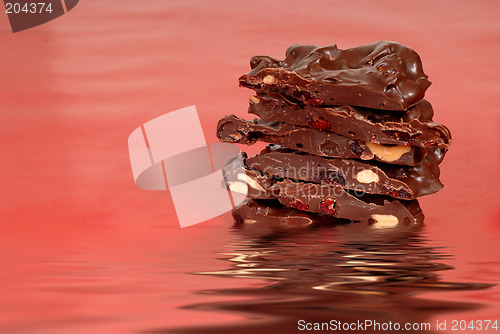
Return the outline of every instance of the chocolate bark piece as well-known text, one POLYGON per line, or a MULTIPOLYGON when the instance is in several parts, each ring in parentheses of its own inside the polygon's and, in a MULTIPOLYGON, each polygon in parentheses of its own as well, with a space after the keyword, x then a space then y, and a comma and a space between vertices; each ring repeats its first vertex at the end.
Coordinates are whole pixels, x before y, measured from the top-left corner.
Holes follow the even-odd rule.
POLYGON ((251 121, 244 120, 233 115, 229 115, 219 120, 217 128, 217 136, 222 142, 238 143, 250 145, 258 141, 262 141, 283 146, 316 155, 339 158, 356 158, 364 160, 374 159, 390 164, 409 165, 414 166, 422 161, 428 149, 412 146, 399 145, 390 147, 374 143, 369 143, 339 135, 332 132, 322 131, 311 128, 295 126, 280 122, 270 122, 259 119, 251 121))
POLYGON ((232 214, 235 225, 260 223, 275 228, 295 228, 316 226, 323 225, 337 225, 351 222, 349 220, 336 218, 326 215, 307 212, 298 210, 284 206, 276 200, 264 200, 248 199, 233 209, 232 214))
POLYGON ((267 193, 266 189, 272 186, 273 182, 273 178, 270 178, 259 171, 245 167, 245 160, 247 159, 247 155, 244 151, 239 154, 228 162, 223 169, 223 182, 222 187, 236 193, 256 199, 273 199, 273 197, 267 193))
POLYGON ((349 137, 369 142, 381 144, 412 145, 427 148, 433 146, 448 148, 451 142, 451 134, 448 128, 441 124, 432 121, 433 111, 431 104, 424 99, 404 112, 381 112, 366 108, 348 106, 316 107, 304 104, 278 93, 277 92, 250 97, 249 113, 254 114, 267 121, 279 121, 293 125, 313 127, 320 130, 331 131, 349 137))
POLYGON ((309 105, 351 105, 386 110, 406 110, 423 99, 425 91, 431 85, 424 73, 420 58, 416 52, 406 46, 393 42, 381 41, 362 46, 344 50, 338 49, 336 45, 323 47, 296 44, 288 47, 285 60, 280 60, 267 56, 253 56, 250 62, 252 70, 239 78, 240 85, 253 89, 259 93, 269 93, 275 91, 288 95, 300 100, 309 105))
POLYGON ((365 194, 358 194, 345 190, 341 186, 294 181, 289 179, 278 179, 269 177, 274 185, 270 186, 261 184, 266 188, 267 193, 279 200, 279 202, 288 207, 303 211, 319 213, 334 217, 379 224, 386 226, 394 226, 400 223, 409 224, 423 221, 423 215, 419 207, 417 200, 405 201, 400 201, 390 197, 365 194))
MULTIPOLYGON (((363 238, 364 233, 371 233, 368 237, 372 237, 378 235, 373 233, 372 227, 385 227, 382 225, 377 225, 353 223, 351 220, 332 217, 331 216, 303 211, 298 210, 284 206, 276 200, 262 200, 248 199, 233 209, 232 213, 235 227, 249 229, 253 232, 261 233, 294 231, 298 228, 314 228, 322 226, 328 226, 347 227, 351 232, 360 232, 353 235, 348 234, 356 239, 358 236, 363 238)), ((404 227, 404 231, 408 231, 408 228, 419 228, 423 225, 418 223, 423 221, 423 216, 417 202, 412 202, 407 208, 413 216, 417 218, 417 224, 412 224, 404 227)), ((388 233, 386 229, 380 236, 387 242, 388 233)), ((397 232, 391 228, 391 231, 397 232)))
POLYGON ((271 176, 309 182, 330 184, 337 185, 343 188, 373 194, 385 195, 400 199, 407 200, 434 193, 442 189, 443 185, 438 178, 440 173, 438 165, 444 154, 444 149, 435 148, 430 149, 423 161, 418 166, 402 166, 379 163, 362 162, 351 159, 339 159, 316 156, 274 145, 270 145, 255 156, 245 159, 245 165, 250 168, 255 169, 271 176))

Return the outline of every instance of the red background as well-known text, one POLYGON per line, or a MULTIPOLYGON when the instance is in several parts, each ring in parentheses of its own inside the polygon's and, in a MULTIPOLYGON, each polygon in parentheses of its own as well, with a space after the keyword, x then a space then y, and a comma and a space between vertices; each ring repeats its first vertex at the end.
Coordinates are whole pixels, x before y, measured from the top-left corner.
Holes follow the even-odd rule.
MULTIPOLYGON (((0 193, 0 245, 3 263, 0 306, 4 311, 4 331, 28 333, 58 319, 85 318, 78 328, 107 328, 107 333, 159 323, 182 324, 190 321, 192 312, 177 310, 175 306, 191 301, 188 292, 202 283, 171 272, 162 284, 148 269, 167 267, 198 264, 206 268, 221 266, 210 254, 197 254, 197 249, 216 249, 229 238, 220 232, 232 223, 229 215, 184 230, 179 228, 168 192, 149 192, 138 189, 133 182, 127 148, 128 135, 143 123, 169 111, 196 104, 208 143, 216 141, 214 126, 220 117, 232 113, 245 118, 250 90, 238 87, 237 78, 249 70, 249 57, 260 53, 280 58, 292 43, 326 45, 335 44, 344 49, 380 40, 395 40, 419 52, 432 84, 425 97, 434 105, 435 121, 446 124, 453 133, 453 144, 441 167, 444 191, 421 200, 431 242, 449 248, 455 259, 447 262, 457 268, 444 274, 449 280, 500 283, 499 263, 500 201, 500 113, 496 110, 500 104, 500 4, 496 1, 246 1, 86 1, 60 18, 24 32, 12 34, 5 14, 0 13, 1 68, 0 113, 1 188, 0 193), (129 304, 127 296, 99 295, 99 284, 86 277, 89 267, 81 267, 82 262, 106 272, 120 288, 144 292, 144 298, 129 304), (162 309, 143 291, 153 285, 170 304, 162 309), (107 322, 89 315, 113 310, 116 321, 107 322), (69 294, 56 294, 48 286, 62 284, 69 294), (72 298, 71 289, 82 289, 89 293, 83 298, 72 298), (75 275, 56 276, 61 266, 75 275)), ((500 289, 494 288, 485 292, 448 294, 434 298, 482 300, 496 306, 500 289)), ((203 284, 214 287, 249 283, 205 277, 203 284)), ((227 321, 235 316, 198 313, 199 322, 227 321)), ((499 316, 497 307, 460 317, 499 316)))

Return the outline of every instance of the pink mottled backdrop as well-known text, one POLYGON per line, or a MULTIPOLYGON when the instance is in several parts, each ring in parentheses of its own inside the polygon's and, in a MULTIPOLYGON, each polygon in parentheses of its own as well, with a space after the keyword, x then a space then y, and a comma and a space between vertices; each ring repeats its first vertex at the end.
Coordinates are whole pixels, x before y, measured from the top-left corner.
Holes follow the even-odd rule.
MULTIPOLYGON (((177 308, 183 305, 213 297, 192 294, 192 290, 238 287, 261 284, 259 280, 225 279, 184 275, 185 272, 217 270, 225 266, 213 254, 221 251, 221 245, 233 241, 227 231, 232 221, 228 214, 188 229, 179 229, 169 193, 140 191, 133 183, 127 148, 127 137, 137 126, 166 112, 194 104, 198 109, 207 142, 215 142, 215 124, 220 117, 232 113, 245 118, 250 91, 238 87, 237 77, 249 70, 249 57, 260 53, 282 58, 286 48, 293 43, 325 45, 335 44, 344 49, 380 40, 398 41, 418 51, 432 84, 425 97, 434 105, 436 121, 446 124, 453 131, 453 145, 441 167, 444 191, 421 200, 431 244, 448 247, 454 258, 446 261, 457 269, 441 273, 446 280, 500 283, 500 111, 500 3, 496 1, 239 1, 109 1, 85 0, 64 16, 39 27, 15 34, 11 33, 6 14, 0 12, 0 258, 0 333, 127 333, 157 326, 242 322, 240 314, 206 312, 177 308)), ((496 287, 484 291, 430 294, 426 298, 483 302, 492 307, 464 314, 439 316, 465 319, 500 318, 500 288, 496 287)), ((204 198, 193 193, 193 208, 204 198)))

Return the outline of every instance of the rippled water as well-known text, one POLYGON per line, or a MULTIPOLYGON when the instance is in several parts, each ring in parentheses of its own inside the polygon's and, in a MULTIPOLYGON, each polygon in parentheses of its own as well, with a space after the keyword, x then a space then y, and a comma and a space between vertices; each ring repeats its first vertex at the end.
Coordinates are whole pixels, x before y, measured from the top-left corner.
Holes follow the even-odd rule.
MULTIPOLYGON (((249 316, 268 320, 258 324, 250 325, 244 322, 233 326, 226 326, 202 328, 198 326, 178 329, 178 333, 247 333, 264 332, 289 333, 297 330, 298 320, 302 319, 311 322, 328 322, 332 320, 351 322, 368 319, 381 322, 418 323, 428 322, 442 313, 473 310, 483 307, 482 303, 452 302, 420 298, 419 293, 431 291, 466 291, 488 289, 492 284, 468 282, 451 282, 440 278, 440 271, 454 269, 441 261, 452 258, 445 250, 427 245, 422 233, 423 226, 378 230, 368 225, 352 223, 333 227, 322 227, 309 229, 268 231, 263 225, 242 226, 232 231, 240 241, 227 246, 230 251, 220 254, 221 259, 228 262, 228 269, 212 272, 199 272, 194 274, 222 277, 263 279, 266 283, 260 286, 231 289, 203 290, 198 293, 223 296, 239 296, 256 298, 249 302, 245 299, 227 302, 190 304, 183 307, 189 309, 208 310, 222 312, 242 312, 249 316)), ((427 333, 435 332, 418 330, 404 332, 427 333)), ((164 333, 160 330, 150 333, 164 333)))
MULTIPOLYGON (((496 284, 500 279, 498 253, 494 235, 474 235, 465 230, 469 243, 459 233, 456 246, 447 242, 441 246, 433 237, 437 226, 404 226, 382 229, 359 223, 353 223, 303 228, 281 228, 270 225, 255 224, 231 227, 231 216, 227 215, 204 225, 187 229, 169 228, 146 223, 118 228, 89 227, 74 230, 74 226, 57 225, 48 229, 40 228, 13 227, 4 231, 2 242, 3 269, 0 275, 0 333, 13 334, 116 333, 297 333, 300 319, 310 323, 365 321, 432 324, 431 330, 402 331, 406 333, 435 333, 436 321, 498 319, 499 290, 496 284), (464 249, 472 257, 472 262, 463 256, 464 249)), ((387 332, 365 330, 366 334, 387 332)))

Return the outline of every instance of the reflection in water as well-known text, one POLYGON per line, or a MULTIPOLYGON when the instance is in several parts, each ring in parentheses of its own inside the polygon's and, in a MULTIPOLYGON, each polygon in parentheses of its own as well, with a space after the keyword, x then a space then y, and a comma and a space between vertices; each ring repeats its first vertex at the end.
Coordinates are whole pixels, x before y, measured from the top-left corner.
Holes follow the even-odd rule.
MULTIPOLYGON (((450 257, 434 247, 426 246, 420 226, 402 226, 390 229, 376 229, 372 226, 356 223, 335 226, 292 230, 278 230, 262 232, 263 227, 258 224, 243 225, 234 230, 243 241, 229 246, 232 250, 225 259, 232 264, 231 268, 223 271, 197 274, 214 275, 222 277, 265 279, 268 283, 264 286, 242 289, 231 289, 202 292, 223 295, 249 297, 244 300, 221 303, 209 303, 186 306, 186 308, 222 311, 243 312, 253 319, 262 319, 266 321, 249 321, 230 326, 213 328, 200 328, 196 327, 179 329, 177 333, 249 333, 264 332, 285 333, 298 332, 298 321, 302 319, 308 322, 328 322, 332 320, 347 322, 369 319, 380 322, 422 323, 431 317, 443 312, 471 310, 481 306, 477 304, 461 303, 422 299, 415 296, 418 292, 444 290, 470 290, 486 288, 491 285, 468 283, 443 282, 437 272, 453 268, 438 261, 450 257)), ((419 330, 414 333, 433 333, 436 325, 432 324, 431 330, 419 330)), ((162 331, 153 331, 149 333, 162 333, 162 331)), ((365 328, 364 333, 372 332, 365 328)), ((372 331, 380 334, 385 331, 372 331)))

